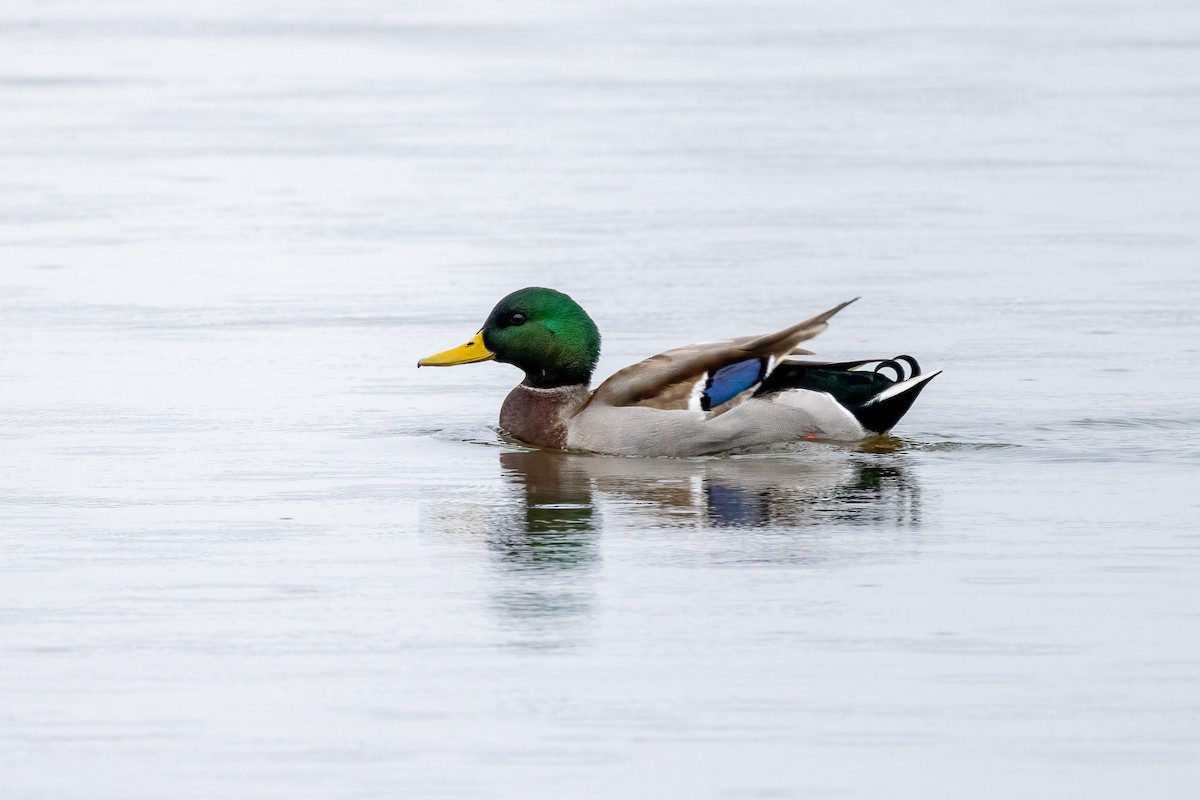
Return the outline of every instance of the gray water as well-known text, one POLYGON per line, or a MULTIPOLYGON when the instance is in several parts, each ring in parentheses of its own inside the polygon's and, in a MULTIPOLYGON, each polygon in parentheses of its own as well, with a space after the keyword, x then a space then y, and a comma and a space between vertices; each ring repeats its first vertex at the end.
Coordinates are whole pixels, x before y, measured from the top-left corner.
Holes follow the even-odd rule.
POLYGON ((575 3, 9 2, 0 7, 0 788, 3 798, 368 798, 1191 797, 1200 774, 1200 358, 1200 6, 1166 2, 575 3), (861 448, 808 444, 783 454, 677 461, 550 455, 503 444, 491 426, 516 371, 496 363, 417 372, 417 358, 466 340, 501 295, 530 283, 567 290, 593 314, 605 336, 600 376, 669 346, 777 328, 860 294, 814 347, 832 359, 913 353, 941 375, 889 440, 861 448))

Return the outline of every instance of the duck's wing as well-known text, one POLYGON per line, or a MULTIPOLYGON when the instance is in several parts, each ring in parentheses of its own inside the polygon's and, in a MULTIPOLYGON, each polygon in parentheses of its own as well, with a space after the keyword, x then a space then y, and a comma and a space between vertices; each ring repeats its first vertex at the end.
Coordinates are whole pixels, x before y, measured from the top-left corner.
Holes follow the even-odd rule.
POLYGON ((769 376, 781 359, 791 354, 811 354, 797 345, 825 331, 830 318, 857 299, 855 298, 802 322, 774 333, 685 346, 664 352, 618 371, 596 389, 591 402, 614 406, 643 406, 667 410, 692 408, 719 411, 734 405, 760 385, 769 376))

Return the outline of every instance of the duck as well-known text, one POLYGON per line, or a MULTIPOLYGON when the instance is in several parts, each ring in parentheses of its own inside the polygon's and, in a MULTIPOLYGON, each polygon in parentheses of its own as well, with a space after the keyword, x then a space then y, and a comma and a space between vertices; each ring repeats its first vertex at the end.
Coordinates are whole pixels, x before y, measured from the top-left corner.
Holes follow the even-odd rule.
POLYGON ((688 345, 663 352, 619 370, 593 390, 590 383, 600 355, 601 335, 590 315, 567 294, 545 287, 528 287, 509 294, 496 304, 475 336, 463 345, 420 359, 417 367, 444 367, 492 361, 513 365, 524 372, 524 379, 506 397, 498 414, 501 432, 517 442, 537 448, 624 456, 692 457, 766 449, 806 440, 851 442, 886 434, 908 411, 925 386, 942 371, 923 373, 917 360, 910 355, 836 362, 813 360, 814 353, 799 346, 827 329, 831 318, 860 298, 843 302, 826 311, 776 332, 688 345))

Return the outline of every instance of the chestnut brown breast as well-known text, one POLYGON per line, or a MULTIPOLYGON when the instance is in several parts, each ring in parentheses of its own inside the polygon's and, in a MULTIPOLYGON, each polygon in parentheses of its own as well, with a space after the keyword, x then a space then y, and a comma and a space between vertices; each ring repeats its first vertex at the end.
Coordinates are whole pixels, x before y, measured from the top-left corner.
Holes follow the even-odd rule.
POLYGON ((570 418, 586 403, 591 393, 585 385, 571 386, 549 389, 537 389, 520 384, 511 391, 504 402, 500 414, 500 426, 506 433, 523 442, 540 447, 565 449, 567 441, 567 424, 570 418))

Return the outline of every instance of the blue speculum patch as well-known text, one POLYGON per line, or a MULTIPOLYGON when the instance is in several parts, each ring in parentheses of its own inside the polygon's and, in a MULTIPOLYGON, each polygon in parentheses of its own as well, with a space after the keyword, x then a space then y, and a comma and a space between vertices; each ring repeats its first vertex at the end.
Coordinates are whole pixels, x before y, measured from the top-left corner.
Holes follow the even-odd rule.
POLYGON ((761 357, 725 366, 715 371, 710 377, 701 400, 701 405, 704 410, 709 410, 726 402, 761 381, 766 361, 761 357))

